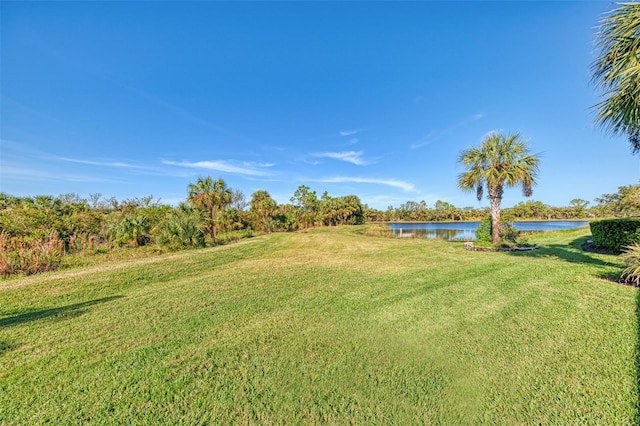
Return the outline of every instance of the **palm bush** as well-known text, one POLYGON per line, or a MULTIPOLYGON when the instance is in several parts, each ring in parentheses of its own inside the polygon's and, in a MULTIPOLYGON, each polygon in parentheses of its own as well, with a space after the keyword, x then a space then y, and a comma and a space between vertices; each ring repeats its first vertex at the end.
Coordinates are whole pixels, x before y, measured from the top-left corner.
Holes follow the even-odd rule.
POLYGON ((204 222, 201 213, 197 210, 185 204, 183 204, 174 211, 158 226, 156 240, 159 244, 175 250, 183 248, 196 248, 205 246, 205 231, 204 222))
POLYGON ((626 266, 621 275, 621 279, 625 282, 636 286, 640 286, 640 244, 634 244, 627 247, 625 252, 621 256, 624 261, 626 266))
POLYGON ((137 247, 147 244, 150 240, 150 236, 149 234, 151 227, 150 223, 146 216, 142 215, 139 215, 134 217, 128 217, 115 224, 111 230, 112 237, 114 242, 119 245, 130 244, 137 247))

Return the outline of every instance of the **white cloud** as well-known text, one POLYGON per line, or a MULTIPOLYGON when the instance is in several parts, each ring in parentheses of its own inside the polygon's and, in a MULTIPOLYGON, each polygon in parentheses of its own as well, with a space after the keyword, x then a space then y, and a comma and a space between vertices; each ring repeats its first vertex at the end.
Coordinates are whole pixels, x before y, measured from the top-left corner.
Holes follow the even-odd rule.
POLYGON ((405 191, 410 192, 417 192, 417 191, 414 185, 410 183, 398 180, 392 179, 366 178, 358 177, 333 177, 331 178, 327 178, 316 180, 317 182, 328 183, 356 183, 373 184, 389 186, 399 188, 405 191))
POLYGON ((273 167, 277 164, 275 163, 265 163, 247 162, 243 162, 243 165, 250 168, 254 167, 263 168, 268 168, 273 167))
POLYGON ((349 136, 354 135, 360 132, 361 130, 357 129, 359 130, 353 130, 341 131, 338 133, 342 136, 349 136))
POLYGON ((112 161, 96 161, 76 159, 64 157, 58 157, 59 160, 80 164, 84 164, 89 165, 107 167, 129 168, 136 169, 148 169, 147 167, 126 163, 122 162, 112 161))
POLYGON ((342 161, 348 162, 357 165, 366 165, 370 163, 362 158, 363 151, 346 151, 344 152, 332 152, 316 153, 312 154, 313 157, 324 158, 329 158, 337 160, 342 161))
MULTIPOLYGON (((234 174, 239 174, 251 176, 266 176, 270 174, 264 170, 260 170, 260 166, 254 163, 242 163, 242 166, 236 165, 230 162, 222 160, 218 160, 214 161, 180 162, 168 161, 164 161, 161 163, 168 165, 190 168, 210 170, 234 174)), ((264 167, 271 167, 271 164, 261 166, 264 167)))

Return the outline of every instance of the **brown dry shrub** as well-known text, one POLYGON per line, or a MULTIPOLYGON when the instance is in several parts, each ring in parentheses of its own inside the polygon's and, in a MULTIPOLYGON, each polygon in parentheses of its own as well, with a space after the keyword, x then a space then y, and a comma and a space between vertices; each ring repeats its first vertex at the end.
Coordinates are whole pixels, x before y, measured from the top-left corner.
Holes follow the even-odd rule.
POLYGON ((0 233, 0 275, 5 276, 16 274, 32 275, 36 273, 54 270, 60 265, 64 254, 64 246, 63 241, 59 239, 57 233, 53 232, 45 239, 32 240, 24 238, 12 237, 4 231, 0 233))

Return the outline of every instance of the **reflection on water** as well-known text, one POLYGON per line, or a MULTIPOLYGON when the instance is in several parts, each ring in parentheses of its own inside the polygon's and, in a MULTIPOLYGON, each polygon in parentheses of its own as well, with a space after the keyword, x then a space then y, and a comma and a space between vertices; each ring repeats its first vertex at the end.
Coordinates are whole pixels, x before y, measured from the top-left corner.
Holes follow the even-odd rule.
MULTIPOLYGON (((475 240, 475 232, 480 222, 474 221, 469 222, 435 222, 413 223, 390 223, 389 225, 393 232, 394 236, 399 238, 406 237, 451 240, 459 240, 470 241, 475 240)), ((575 229, 588 226, 589 221, 524 221, 512 223, 519 231, 534 232, 557 230, 575 229)))

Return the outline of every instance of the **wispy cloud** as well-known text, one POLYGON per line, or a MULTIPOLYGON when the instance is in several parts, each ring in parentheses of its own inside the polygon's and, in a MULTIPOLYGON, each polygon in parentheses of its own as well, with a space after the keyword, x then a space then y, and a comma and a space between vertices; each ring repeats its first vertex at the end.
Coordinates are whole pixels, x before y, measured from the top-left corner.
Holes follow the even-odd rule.
POLYGON ((70 173, 65 173, 58 171, 50 171, 19 166, 18 167, 3 165, 0 175, 3 180, 10 181, 15 180, 21 182, 27 181, 32 182, 97 182, 120 183, 123 181, 103 177, 82 175, 70 173))
POLYGON ((182 162, 168 161, 162 161, 163 164, 168 165, 190 168, 216 171, 225 173, 238 174, 252 176, 267 176, 271 173, 261 169, 274 166, 270 163, 262 164, 247 162, 236 164, 233 162, 221 160, 215 160, 213 161, 182 162))
POLYGON ((277 164, 275 163, 267 163, 249 162, 243 162, 243 166, 244 165, 247 167, 254 168, 252 167, 265 168, 270 168, 275 166, 277 164))
POLYGON ((369 184, 382 185, 399 188, 405 191, 410 192, 417 192, 417 191, 414 185, 410 183, 398 180, 392 179, 369 178, 357 177, 332 177, 330 178, 326 178, 315 180, 316 182, 327 183, 358 183, 369 184))
POLYGON ((351 130, 341 131, 338 133, 342 136, 351 136, 359 133, 363 130, 359 129, 354 129, 356 130, 351 130))
POLYGON ((340 161, 351 163, 357 165, 366 165, 371 163, 362 158, 363 152, 361 151, 346 151, 344 152, 331 152, 317 153, 311 154, 312 157, 321 158, 328 158, 340 161))
POLYGON ((441 138, 464 126, 468 125, 485 117, 484 113, 477 113, 470 117, 468 117, 446 128, 442 129, 438 131, 432 131, 428 133, 426 137, 419 141, 410 145, 410 149, 417 149, 431 144, 435 142, 441 138))
POLYGON ((133 169, 142 169, 149 170, 149 167, 128 163, 117 161, 98 161, 78 159, 63 157, 57 157, 58 160, 60 160, 73 163, 104 167, 128 168, 133 169))

